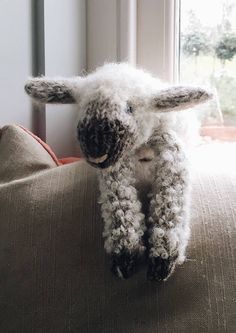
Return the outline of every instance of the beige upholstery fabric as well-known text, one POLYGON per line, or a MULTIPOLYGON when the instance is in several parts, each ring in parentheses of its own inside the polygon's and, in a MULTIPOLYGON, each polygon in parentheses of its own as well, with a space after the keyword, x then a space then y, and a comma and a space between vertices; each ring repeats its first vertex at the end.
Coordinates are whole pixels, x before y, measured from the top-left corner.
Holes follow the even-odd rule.
MULTIPOLYGON (((145 280, 145 266, 130 280, 119 280, 113 277, 109 270, 109 261, 103 250, 102 227, 97 199, 98 189, 94 171, 83 162, 57 167, 42 147, 27 134, 15 127, 8 127, 2 134, 0 142, 0 333, 54 332, 133 333, 236 332, 236 283, 235 279, 236 225, 236 173, 223 170, 212 173, 203 168, 193 176, 192 223, 192 236, 188 252, 188 261, 176 270, 175 274, 165 283, 156 284, 145 280)), ((230 163, 231 156, 227 155, 226 166, 230 163)), ((203 156, 199 150, 198 156, 203 156)))

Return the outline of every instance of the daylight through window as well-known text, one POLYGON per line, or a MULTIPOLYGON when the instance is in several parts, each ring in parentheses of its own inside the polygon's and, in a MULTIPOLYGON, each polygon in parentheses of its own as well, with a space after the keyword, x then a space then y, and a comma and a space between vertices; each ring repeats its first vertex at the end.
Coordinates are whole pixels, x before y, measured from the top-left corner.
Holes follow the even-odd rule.
POLYGON ((196 1, 192 0, 182 0, 180 14, 181 29, 180 42, 180 81, 187 83, 210 85, 215 90, 215 98, 207 106, 203 107, 202 116, 203 125, 224 125, 230 127, 236 126, 236 0, 207 0, 209 1, 201 0, 196 1))

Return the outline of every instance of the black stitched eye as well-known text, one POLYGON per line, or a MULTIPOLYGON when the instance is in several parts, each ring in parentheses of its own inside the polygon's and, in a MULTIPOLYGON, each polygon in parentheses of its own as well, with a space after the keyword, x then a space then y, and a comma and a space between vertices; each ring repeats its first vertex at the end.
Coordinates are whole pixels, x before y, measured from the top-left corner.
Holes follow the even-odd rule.
POLYGON ((128 104, 126 111, 126 112, 130 114, 133 113, 133 108, 129 105, 128 104))

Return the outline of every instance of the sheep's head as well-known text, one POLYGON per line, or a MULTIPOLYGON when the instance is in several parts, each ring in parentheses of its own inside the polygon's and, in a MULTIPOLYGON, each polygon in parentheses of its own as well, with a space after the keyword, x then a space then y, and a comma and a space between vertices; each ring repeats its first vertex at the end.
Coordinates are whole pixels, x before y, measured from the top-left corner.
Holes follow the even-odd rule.
POLYGON ((62 78, 48 79, 43 77, 30 79, 25 86, 25 90, 31 97, 40 102, 45 103, 76 103, 78 106, 79 119, 77 127, 78 138, 83 152, 88 162, 94 166, 101 168, 105 168, 116 163, 123 154, 128 153, 137 147, 146 142, 150 134, 156 115, 171 111, 183 110, 194 106, 205 101, 212 96, 204 89, 197 87, 173 86, 172 87, 166 86, 146 72, 132 67, 126 64, 107 64, 100 68, 88 76, 69 79, 60 79, 62 78))

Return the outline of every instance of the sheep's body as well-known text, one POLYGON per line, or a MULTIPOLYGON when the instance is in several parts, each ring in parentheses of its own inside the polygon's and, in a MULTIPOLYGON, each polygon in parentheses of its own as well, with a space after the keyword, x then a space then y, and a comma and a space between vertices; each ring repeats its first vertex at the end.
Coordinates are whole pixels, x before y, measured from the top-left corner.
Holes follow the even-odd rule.
POLYGON ((127 277, 132 274, 137 260, 147 249, 149 257, 148 277, 152 280, 165 279, 170 275, 176 265, 184 262, 186 248, 189 236, 189 182, 187 162, 182 143, 174 131, 169 128, 161 127, 154 130, 147 143, 123 158, 112 169, 99 171, 99 178, 101 195, 99 200, 105 225, 103 236, 105 237, 105 250, 113 256, 113 271, 121 277, 127 277), (136 187, 138 170, 144 164, 148 164, 147 176, 148 180, 152 185, 151 190, 148 194, 149 209, 148 216, 144 216, 136 187), (143 238, 147 239, 144 245, 143 238))
POLYGON ((112 258, 112 270, 118 276, 127 278, 132 274, 139 257, 146 252, 149 259, 148 278, 152 280, 166 280, 177 265, 184 261, 186 248, 189 236, 188 210, 189 188, 188 170, 183 147, 178 134, 180 121, 178 113, 167 112, 186 109, 206 100, 211 96, 204 89, 195 87, 171 87, 166 85, 146 72, 134 68, 126 64, 107 64, 88 76, 82 78, 66 79, 52 79, 38 78, 30 80, 26 85, 26 91, 34 98, 46 103, 77 103, 79 111, 78 136, 82 150, 88 162, 92 165, 99 168, 100 198, 102 214, 105 225, 103 235, 105 239, 105 248, 112 258), (146 159, 150 160, 150 174, 153 178, 152 185, 149 195, 150 203, 147 217, 143 214, 136 187, 136 171, 146 159))

